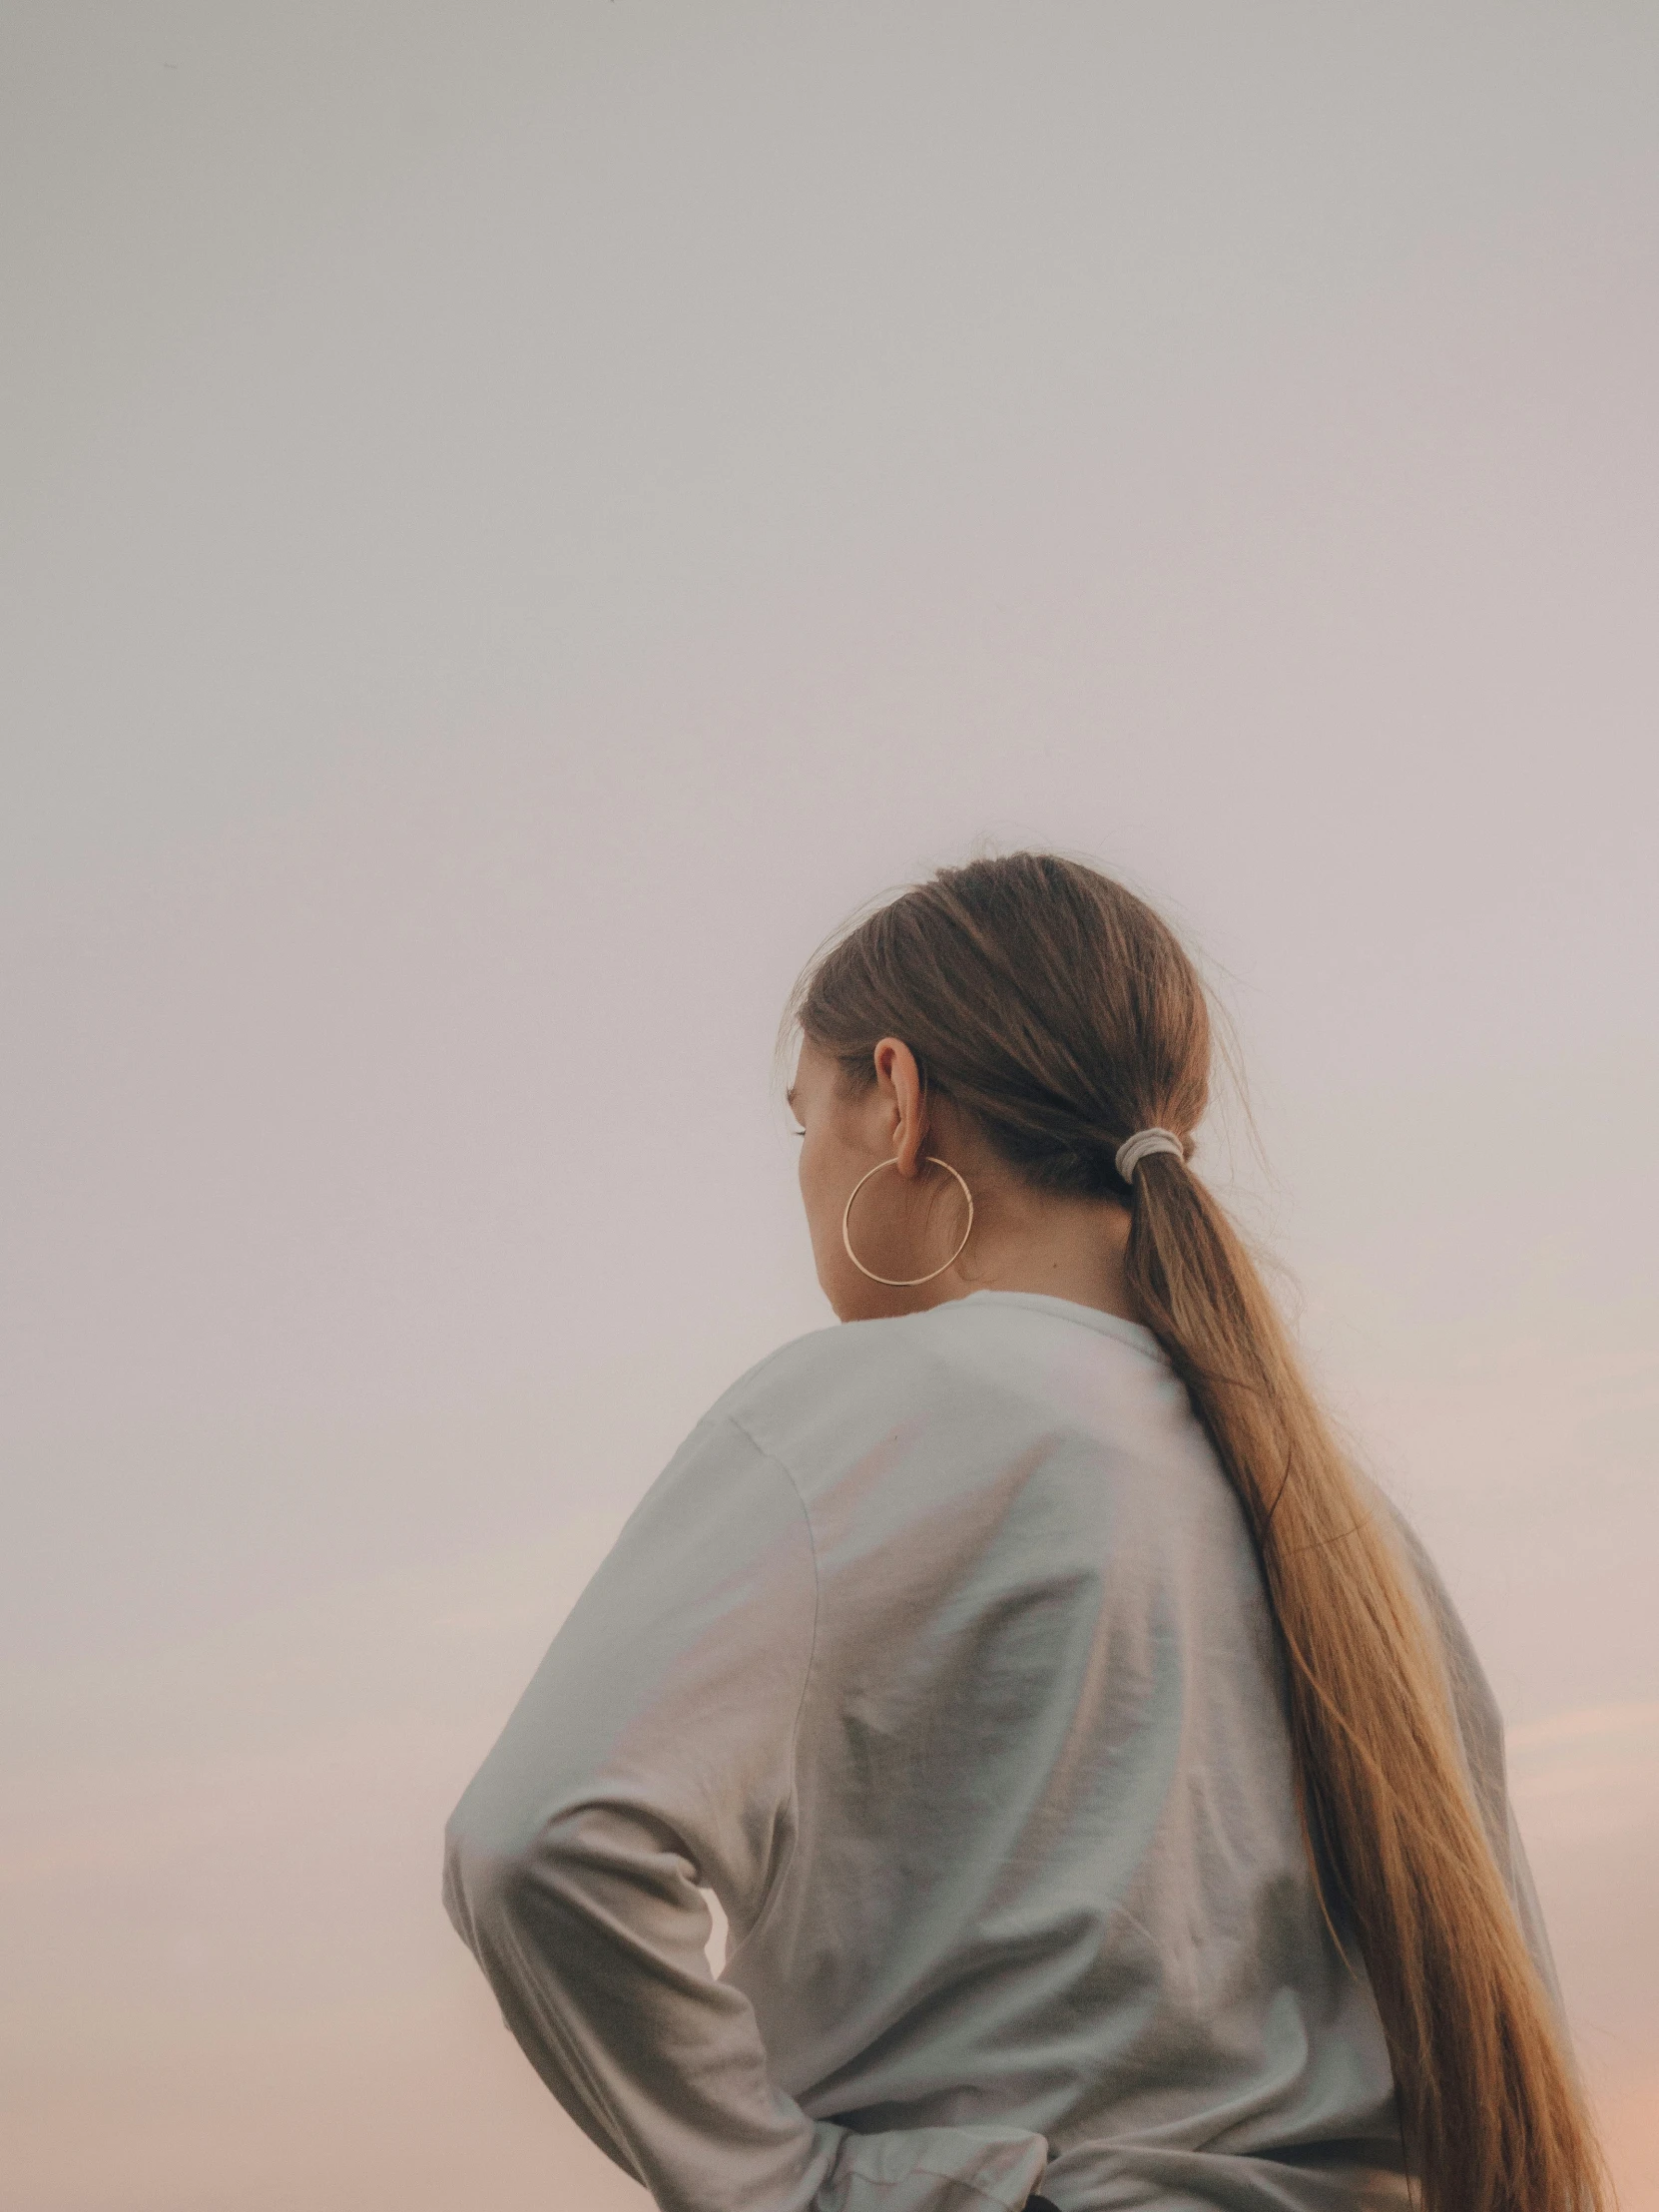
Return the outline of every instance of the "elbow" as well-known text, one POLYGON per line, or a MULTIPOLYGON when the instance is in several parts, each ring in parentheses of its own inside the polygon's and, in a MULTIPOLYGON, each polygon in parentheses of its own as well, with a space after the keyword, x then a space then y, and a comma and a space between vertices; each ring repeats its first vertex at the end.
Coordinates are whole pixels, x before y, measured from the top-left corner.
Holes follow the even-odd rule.
POLYGON ((520 1918, 533 1850, 531 1839, 510 1835, 483 1819, 463 1800, 445 1828, 442 1895, 444 1907, 459 1936, 476 1954, 498 1945, 501 1936, 520 1918))
POLYGON ((476 1955, 508 1955, 525 1946, 542 1951, 581 1943, 595 1923, 649 1916, 655 1908, 679 1905, 696 1872, 684 1854, 650 1825, 593 1802, 500 1805, 469 1792, 449 1821, 445 1834, 444 1903, 459 1934, 476 1955))

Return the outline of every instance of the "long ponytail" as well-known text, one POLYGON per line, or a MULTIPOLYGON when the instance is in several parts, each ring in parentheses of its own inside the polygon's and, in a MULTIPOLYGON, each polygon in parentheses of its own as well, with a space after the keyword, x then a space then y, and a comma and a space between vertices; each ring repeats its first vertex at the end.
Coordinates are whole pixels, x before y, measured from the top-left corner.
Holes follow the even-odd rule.
POLYGON ((980 1124, 990 1144, 1031 1184, 1128 1205, 1127 1279, 1144 1320, 1165 1346, 1239 1499, 1257 1548, 1279 1644, 1304 1831, 1330 1922, 1362 1954, 1390 2053, 1405 2152, 1423 2212, 1599 2212, 1606 2198, 1593 2132, 1550 2002, 1535 1968, 1469 1783, 1440 1652, 1395 1539, 1347 1461, 1306 1381, 1275 1305, 1224 1210, 1182 1159, 1167 1151, 1144 1158, 1126 1185, 1113 1164, 1118 1144, 1154 1124, 1189 1133, 1207 1104, 1211 1028, 1202 983, 1171 931, 1141 899, 1088 866, 1053 854, 1024 852, 944 870, 869 915, 811 967, 792 1004, 793 1018, 857 1081, 869 1081, 871 1048, 884 1033, 905 1038, 929 1081, 980 1124))
POLYGON ((1281 1646, 1304 1823, 1317 1869, 1364 1956, 1388 2043, 1406 2151, 1428 2212, 1578 2212, 1599 2202, 1597 2157, 1576 2083, 1469 1786, 1437 1652, 1391 1534, 1356 1481, 1303 1378, 1276 1308, 1224 1211, 1181 1161, 1161 1154, 1136 1169, 1126 1273, 1144 1318, 1170 1354, 1244 1508, 1260 1555, 1281 1646))

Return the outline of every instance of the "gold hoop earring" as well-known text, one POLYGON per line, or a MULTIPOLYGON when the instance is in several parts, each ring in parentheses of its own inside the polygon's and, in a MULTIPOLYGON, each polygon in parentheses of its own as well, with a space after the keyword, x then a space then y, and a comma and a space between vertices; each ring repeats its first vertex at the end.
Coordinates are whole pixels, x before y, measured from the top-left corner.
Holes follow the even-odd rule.
POLYGON ((973 1226, 974 1204, 971 1192, 959 1172, 936 1156, 924 1156, 929 1164, 938 1165, 953 1177, 961 1189, 967 1204, 967 1222, 957 1247, 941 1266, 918 1278, 898 1279, 881 1277, 870 1270, 859 1260, 850 1243, 849 1220, 852 1204, 865 1182, 883 1169, 897 1166, 896 1158, 879 1162, 858 1179, 848 1196, 843 1212, 841 1228, 843 1246, 850 1261, 869 1280, 888 1287, 914 1287, 933 1280, 952 1266, 964 1250, 973 1226))

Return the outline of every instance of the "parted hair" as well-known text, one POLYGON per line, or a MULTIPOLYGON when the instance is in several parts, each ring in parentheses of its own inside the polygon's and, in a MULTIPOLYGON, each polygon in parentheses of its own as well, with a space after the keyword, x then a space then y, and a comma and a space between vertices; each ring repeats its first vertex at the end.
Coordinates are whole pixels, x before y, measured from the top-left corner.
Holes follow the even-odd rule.
POLYGON ((1599 2154, 1561 2028, 1529 1952, 1464 1763, 1440 1649, 1411 1569, 1309 1386, 1281 1314, 1227 1213, 1188 1162, 1209 1093, 1213 1030, 1205 987, 1175 933, 1144 900, 1096 869, 1056 853, 1022 851, 942 869, 869 913, 811 964, 792 999, 792 1019, 854 1087, 873 1082, 873 1046, 888 1034, 910 1045, 929 1091, 945 1094, 1021 1178, 1044 1190, 1120 1200, 1130 1211, 1126 1280, 1141 1318, 1167 1351, 1240 1503, 1256 1548, 1274 1626, 1309 1858, 1334 1934, 1363 1957, 1389 2051, 1408 2169, 1422 2212, 1600 2212, 1607 2195, 1599 2154), (1124 1182, 1113 1157, 1130 1134, 1157 1125, 1182 1137, 1189 1157, 1154 1153, 1124 1182))

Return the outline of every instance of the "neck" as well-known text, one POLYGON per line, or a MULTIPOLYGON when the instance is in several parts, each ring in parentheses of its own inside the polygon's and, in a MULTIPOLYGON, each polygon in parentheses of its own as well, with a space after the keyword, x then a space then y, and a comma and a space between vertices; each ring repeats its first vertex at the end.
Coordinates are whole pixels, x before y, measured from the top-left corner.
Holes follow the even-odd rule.
POLYGON ((1124 1263, 1130 1228, 1128 1209, 1115 1201, 1071 1199, 1033 1192, 999 1176, 975 1181, 975 1230, 959 1264, 925 1288, 931 1294, 917 1304, 931 1306, 987 1289, 1031 1293, 1063 1299, 1132 1321, 1142 1319, 1127 1288, 1124 1263))

